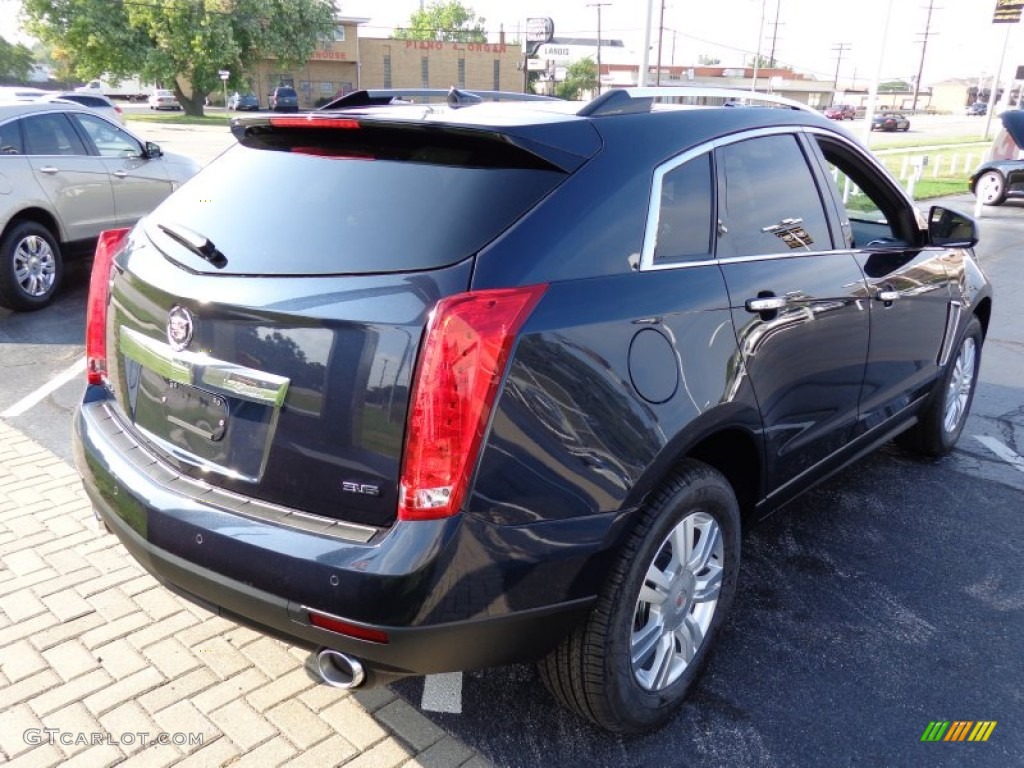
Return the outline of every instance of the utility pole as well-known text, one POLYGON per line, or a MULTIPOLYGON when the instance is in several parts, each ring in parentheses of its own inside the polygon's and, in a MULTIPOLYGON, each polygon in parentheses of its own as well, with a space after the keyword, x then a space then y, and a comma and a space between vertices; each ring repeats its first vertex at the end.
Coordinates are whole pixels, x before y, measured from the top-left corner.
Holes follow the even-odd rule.
POLYGON ((661 86, 660 82, 662 62, 662 42, 665 29, 664 24, 665 0, 662 0, 660 9, 659 30, 658 50, 657 59, 657 65, 656 86, 661 86))
POLYGON ((830 106, 833 106, 835 102, 835 92, 837 88, 840 67, 844 52, 850 49, 850 44, 846 43, 838 43, 832 47, 832 51, 837 52, 837 62, 833 86, 832 98, 830 102, 830 106))
POLYGON ((769 64, 771 68, 774 68, 776 64, 775 59, 776 46, 778 35, 778 28, 780 25, 780 14, 781 0, 777 0, 775 15, 775 20, 772 24, 773 29, 771 51, 769 59, 769 64))
POLYGON ((762 0, 760 20, 758 28, 758 37, 757 48, 754 61, 753 74, 751 88, 752 93, 756 91, 756 87, 761 56, 761 48, 764 32, 765 10, 766 0, 762 0))
POLYGON ((611 6, 610 2, 596 2, 592 3, 588 3, 586 7, 595 7, 597 11, 597 94, 601 95, 601 76, 602 68, 601 49, 602 45, 601 30, 601 11, 602 7, 611 6))
POLYGON ((928 39, 931 35, 930 29, 933 10, 934 10, 934 0, 928 0, 926 26, 923 33, 918 33, 921 38, 920 42, 922 46, 920 62, 918 71, 914 86, 914 93, 912 109, 916 111, 920 91, 928 39))

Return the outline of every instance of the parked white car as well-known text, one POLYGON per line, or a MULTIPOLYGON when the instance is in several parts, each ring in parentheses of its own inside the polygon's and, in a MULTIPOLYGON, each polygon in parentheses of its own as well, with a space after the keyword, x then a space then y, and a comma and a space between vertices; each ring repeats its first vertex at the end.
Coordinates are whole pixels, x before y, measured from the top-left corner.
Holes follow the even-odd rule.
POLYGON ((150 109, 161 110, 161 109, 176 110, 181 110, 180 104, 172 91, 164 89, 157 90, 149 97, 148 102, 150 109))
POLYGON ((157 144, 143 141, 109 119, 77 104, 37 102, 0 104, 0 179, 5 193, 0 198, 0 306, 18 310, 38 310, 51 302, 61 284, 64 256, 92 254, 99 233, 107 229, 132 226, 199 170, 199 164, 186 157, 163 153, 157 144))

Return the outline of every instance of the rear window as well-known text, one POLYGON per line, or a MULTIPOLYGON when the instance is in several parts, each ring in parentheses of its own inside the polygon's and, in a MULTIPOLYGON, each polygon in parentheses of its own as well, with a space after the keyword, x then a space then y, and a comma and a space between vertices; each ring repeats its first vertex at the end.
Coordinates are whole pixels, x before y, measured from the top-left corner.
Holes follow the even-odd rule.
POLYGON ((296 97, 297 95, 293 89, 289 88, 278 88, 276 92, 278 97, 296 97))
POLYGON ((326 274, 366 274, 424 270, 448 266, 473 255, 511 225, 559 183, 566 175, 532 154, 516 148, 499 135, 479 132, 426 129, 417 124, 412 128, 275 130, 242 140, 251 146, 236 146, 217 159, 164 202, 148 218, 147 233, 162 250, 191 269, 222 274, 303 275, 326 274), (166 236, 156 225, 181 226, 209 240, 227 260, 220 269, 212 266, 166 236))

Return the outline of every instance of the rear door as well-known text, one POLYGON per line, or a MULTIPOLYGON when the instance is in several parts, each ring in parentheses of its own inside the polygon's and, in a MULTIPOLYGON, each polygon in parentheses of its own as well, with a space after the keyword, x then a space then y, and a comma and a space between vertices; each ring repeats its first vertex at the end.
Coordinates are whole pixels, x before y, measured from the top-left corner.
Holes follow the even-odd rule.
POLYGON ((114 198, 118 226, 131 226, 144 215, 152 210, 170 194, 172 187, 165 165, 159 158, 147 158, 139 141, 117 126, 98 116, 82 113, 75 113, 70 116, 80 128, 82 134, 91 145, 91 150, 98 154, 109 175, 114 198))
POLYGON ((97 237, 102 230, 114 227, 117 223, 113 192, 108 171, 101 158, 91 153, 65 113, 56 112, 32 115, 22 118, 25 148, 36 178, 63 222, 68 241, 79 241, 97 237))
POLYGON ((860 392, 868 350, 869 326, 865 284, 860 268, 850 252, 835 251, 824 203, 801 137, 786 131, 762 131, 719 147, 715 153, 720 191, 717 254, 728 286, 734 324, 746 369, 761 408, 769 495, 786 495, 813 479, 812 470, 845 445, 855 433, 860 392))

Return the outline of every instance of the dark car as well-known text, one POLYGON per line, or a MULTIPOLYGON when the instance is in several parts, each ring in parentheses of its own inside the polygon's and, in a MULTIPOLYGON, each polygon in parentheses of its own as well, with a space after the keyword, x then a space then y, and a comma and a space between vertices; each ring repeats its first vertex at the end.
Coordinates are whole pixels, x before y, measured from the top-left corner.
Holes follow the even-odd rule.
POLYGON ((276 88, 272 93, 269 102, 269 109, 276 112, 298 112, 298 96, 293 87, 281 86, 276 88))
POLYGON ((871 130, 888 131, 892 132, 899 131, 908 131, 910 126, 910 120, 901 114, 893 112, 887 112, 873 116, 871 130))
POLYGON ((966 108, 966 116, 984 116, 987 114, 988 106, 986 102, 979 101, 973 103, 966 108))
POLYGON ((98 249, 88 312, 88 388, 75 420, 75 460, 100 517, 143 564, 169 587, 223 615, 314 648, 324 680, 345 688, 538 658, 541 678, 557 700, 613 732, 639 732, 665 723, 696 683, 738 586, 741 528, 892 437, 928 457, 949 453, 961 434, 973 394, 993 298, 973 253, 978 231, 970 218, 937 206, 925 217, 862 144, 810 109, 652 106, 653 98, 718 97, 715 88, 609 90, 589 104, 505 101, 460 107, 393 106, 234 118, 235 145, 130 232, 111 232, 98 249))
POLYGON ((1010 110, 998 115, 1002 125, 994 139, 986 159, 969 177, 968 185, 971 192, 985 205, 995 206, 1002 205, 1007 199, 1024 199, 1024 159, 1021 159, 1024 142, 1024 110, 1010 110))
POLYGON ((243 94, 236 92, 228 99, 227 106, 228 110, 241 111, 259 111, 259 101, 257 96, 251 92, 243 94))

